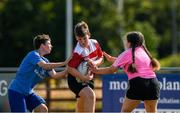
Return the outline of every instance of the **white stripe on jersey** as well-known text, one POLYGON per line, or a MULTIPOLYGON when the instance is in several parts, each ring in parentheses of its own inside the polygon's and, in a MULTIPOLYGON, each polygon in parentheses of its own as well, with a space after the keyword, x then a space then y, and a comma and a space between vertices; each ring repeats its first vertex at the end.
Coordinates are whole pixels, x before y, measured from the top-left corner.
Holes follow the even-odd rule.
POLYGON ((78 53, 78 54, 83 56, 84 57, 89 56, 89 54, 90 54, 96 50, 97 49, 95 44, 97 44, 97 40, 93 39, 89 39, 88 43, 90 50, 87 48, 85 48, 81 47, 79 43, 78 42, 74 50, 74 53, 78 53))

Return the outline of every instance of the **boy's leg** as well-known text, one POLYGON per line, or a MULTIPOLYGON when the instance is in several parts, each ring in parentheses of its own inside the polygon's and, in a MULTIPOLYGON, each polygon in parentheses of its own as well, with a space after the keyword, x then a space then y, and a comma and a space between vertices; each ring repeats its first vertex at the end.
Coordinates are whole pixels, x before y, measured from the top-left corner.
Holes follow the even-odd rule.
POLYGON ((48 109, 46 105, 45 104, 41 104, 35 108, 34 109, 33 111, 36 112, 40 112, 47 113, 48 111, 48 109))
POLYGON ((89 112, 94 113, 95 109, 95 106, 96 96, 93 90, 89 87, 84 87, 80 92, 79 94, 80 98, 84 98, 82 99, 84 100, 82 104, 83 104, 84 108, 83 107, 84 111, 85 112, 89 112))
POLYGON ((84 104, 85 100, 81 97, 80 97, 78 98, 77 99, 76 112, 76 113, 80 112, 84 112, 84 104))
POLYGON ((27 108, 31 113, 32 111, 39 112, 48 112, 48 108, 47 108, 45 100, 41 97, 34 93, 30 94, 30 95, 26 97, 26 102, 27 108))

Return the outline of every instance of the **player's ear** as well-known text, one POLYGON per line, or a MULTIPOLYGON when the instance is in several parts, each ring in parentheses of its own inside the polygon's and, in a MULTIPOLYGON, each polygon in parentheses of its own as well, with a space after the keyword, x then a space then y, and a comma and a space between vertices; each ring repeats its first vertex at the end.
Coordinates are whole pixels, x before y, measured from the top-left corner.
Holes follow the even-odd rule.
POLYGON ((76 36, 75 35, 76 41, 78 41, 78 37, 76 36))
POLYGON ((90 39, 91 36, 91 33, 90 32, 87 33, 90 39))
POLYGON ((38 47, 41 48, 46 45, 42 43, 40 43, 42 44, 38 47))

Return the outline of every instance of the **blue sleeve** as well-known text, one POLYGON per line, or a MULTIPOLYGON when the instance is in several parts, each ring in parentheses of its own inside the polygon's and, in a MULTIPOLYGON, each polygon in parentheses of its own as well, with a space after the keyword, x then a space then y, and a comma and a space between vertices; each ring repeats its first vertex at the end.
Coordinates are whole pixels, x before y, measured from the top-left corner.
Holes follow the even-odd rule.
MULTIPOLYGON (((47 58, 43 57, 40 56, 39 53, 35 52, 34 50, 31 54, 30 52, 29 58, 31 59, 30 62, 31 63, 34 65, 37 65, 38 63, 38 62, 42 61, 46 61, 44 62, 49 63, 49 60, 47 58)), ((49 77, 49 72, 53 70, 51 68, 50 70, 46 70, 47 73, 45 74, 48 74, 49 77)))
POLYGON ((37 65, 38 62, 43 61, 44 61, 40 55, 36 52, 34 52, 36 51, 32 52, 29 54, 30 62, 31 63, 34 65, 37 65))

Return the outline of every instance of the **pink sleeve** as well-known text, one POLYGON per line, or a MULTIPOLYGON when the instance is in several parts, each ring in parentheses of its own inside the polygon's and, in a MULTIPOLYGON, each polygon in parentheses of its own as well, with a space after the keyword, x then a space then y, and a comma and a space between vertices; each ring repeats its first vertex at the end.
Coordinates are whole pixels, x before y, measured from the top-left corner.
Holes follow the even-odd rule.
POLYGON ((132 61, 132 57, 130 49, 128 50, 127 50, 120 54, 113 64, 114 67, 121 67, 122 68, 126 65, 131 63, 132 61))

